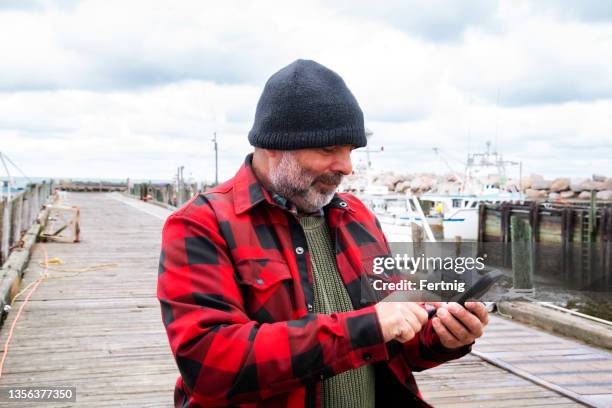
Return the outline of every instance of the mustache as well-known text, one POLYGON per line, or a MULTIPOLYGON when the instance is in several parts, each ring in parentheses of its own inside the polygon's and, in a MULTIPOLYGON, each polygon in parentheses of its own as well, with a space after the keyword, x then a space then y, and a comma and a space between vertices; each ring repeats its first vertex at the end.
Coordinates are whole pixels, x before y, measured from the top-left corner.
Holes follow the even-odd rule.
POLYGON ((327 173, 316 177, 313 181, 312 184, 314 184, 318 181, 320 181, 327 184, 339 185, 342 181, 343 175, 342 173, 327 173))

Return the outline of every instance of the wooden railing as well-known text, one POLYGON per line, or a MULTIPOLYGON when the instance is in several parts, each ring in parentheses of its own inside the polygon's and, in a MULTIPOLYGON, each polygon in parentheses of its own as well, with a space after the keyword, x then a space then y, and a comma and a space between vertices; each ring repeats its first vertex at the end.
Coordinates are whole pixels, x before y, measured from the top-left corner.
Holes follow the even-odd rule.
POLYGON ((205 191, 209 186, 204 186, 199 183, 183 184, 178 190, 174 184, 162 184, 138 183, 129 186, 128 193, 142 200, 155 202, 166 206, 179 207, 201 191, 205 191))
POLYGON ((33 184, 28 185, 27 189, 13 194, 10 199, 5 195, 0 202, 0 266, 3 265, 13 248, 19 247, 23 233, 27 231, 33 224, 36 220, 40 210, 48 198, 53 192, 55 186, 53 181, 33 184))

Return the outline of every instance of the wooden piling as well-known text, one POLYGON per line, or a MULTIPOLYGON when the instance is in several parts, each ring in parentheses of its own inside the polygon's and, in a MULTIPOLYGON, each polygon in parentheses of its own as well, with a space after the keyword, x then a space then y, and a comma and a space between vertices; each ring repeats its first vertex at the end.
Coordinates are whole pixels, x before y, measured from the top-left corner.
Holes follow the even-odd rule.
POLYGON ((512 258, 512 265, 514 280, 514 289, 533 289, 533 280, 532 233, 531 226, 516 216, 511 216, 511 236, 512 258))
POLYGON ((596 226, 597 205, 596 198, 596 192, 594 189, 591 193, 591 197, 589 209, 588 226, 588 238, 589 236, 588 243, 593 242, 594 234, 596 226))
POLYGON ((511 211, 509 203, 502 203, 501 210, 501 231, 502 253, 503 258, 502 261, 504 267, 508 266, 509 255, 508 252, 508 243, 510 240, 510 217, 511 211))
POLYGON ((29 221, 23 218, 24 197, 24 193, 21 193, 13 199, 13 212, 11 232, 10 243, 11 244, 19 241, 21 235, 22 225, 29 221))
POLYGON ((534 201, 530 203, 530 215, 531 237, 531 242, 538 242, 538 234, 540 217, 539 212, 539 204, 534 201))
POLYGON ((478 241, 477 247, 478 245, 477 253, 480 255, 482 252, 484 247, 486 228, 487 206, 485 203, 479 203, 479 210, 478 233, 478 241))
POLYGON ((601 219, 599 231, 601 246, 600 244, 601 252, 602 281, 607 289, 612 289, 612 208, 601 209, 601 219))
POLYGON ((8 210, 7 199, 5 196, 0 202, 0 266, 3 264, 7 257, 8 253, 8 231, 6 231, 7 228, 5 212, 9 211, 8 210), (7 237, 5 239, 5 230, 7 237))
POLYGON ((571 243, 573 235, 573 212, 571 208, 567 207, 563 209, 561 216, 561 231, 562 253, 562 275, 564 279, 567 279, 572 267, 572 250, 571 243))

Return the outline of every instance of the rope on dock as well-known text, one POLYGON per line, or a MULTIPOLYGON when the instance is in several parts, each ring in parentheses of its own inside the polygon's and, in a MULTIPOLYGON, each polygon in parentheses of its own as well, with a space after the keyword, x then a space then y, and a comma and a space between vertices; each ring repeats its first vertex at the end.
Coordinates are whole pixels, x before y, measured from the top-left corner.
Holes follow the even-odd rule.
POLYGON ((0 361, 0 379, 2 376, 4 363, 8 354, 9 347, 14 331, 17 322, 25 306, 29 300, 31 296, 46 277, 48 277, 48 272, 47 268, 48 262, 48 258, 46 250, 43 245, 41 247, 44 255, 45 263, 45 269, 44 271, 35 282, 31 283, 28 287, 33 284, 32 290, 28 293, 18 311, 16 316, 11 325, 4 347, 2 358, 0 361))
POLYGON ((0 361, 0 379, 2 375, 4 363, 8 354, 9 347, 16 324, 24 308, 31 296, 42 282, 46 279, 61 279, 76 276, 81 273, 101 270, 116 267, 118 263, 106 263, 80 268, 74 268, 70 269, 64 268, 50 267, 50 265, 61 265, 65 263, 59 258, 49 259, 44 244, 40 246, 44 256, 44 260, 38 263, 43 269, 39 277, 28 285, 14 296, 11 302, 11 306, 23 293, 27 292, 30 287, 33 287, 28 293, 20 307, 11 325, 4 347, 2 358, 0 361), (71 275, 53 276, 49 274, 49 270, 65 273, 71 273, 71 275))

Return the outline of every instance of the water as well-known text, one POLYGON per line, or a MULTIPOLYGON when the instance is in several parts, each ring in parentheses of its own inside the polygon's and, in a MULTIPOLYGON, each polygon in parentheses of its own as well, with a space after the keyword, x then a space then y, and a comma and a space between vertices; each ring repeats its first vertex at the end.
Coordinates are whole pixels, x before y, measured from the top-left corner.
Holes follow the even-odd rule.
MULTIPOLYGON (((30 177, 29 179, 25 177, 13 177, 13 183, 14 191, 25 189, 29 183, 41 183, 45 180, 48 184, 52 179, 47 177, 30 177)), ((93 178, 71 177, 66 177, 64 178, 55 178, 54 181, 67 180, 85 182, 98 182, 121 183, 125 183, 127 178, 93 178)), ((151 182, 154 183, 172 183, 172 181, 166 180, 142 179, 133 179, 132 182, 137 183, 151 182)), ((9 179, 5 176, 0 178, 0 183, 2 186, 2 191, 6 192, 5 182, 9 179)))
MULTIPOLYGON (((34 177, 30 178, 31 181, 24 177, 13 177, 13 185, 14 189, 24 189, 28 183, 32 182, 37 183, 41 183, 44 179, 49 183, 49 178, 38 177, 34 177)), ((8 188, 4 185, 8 183, 8 177, 0 177, 0 182, 2 186, 4 191, 8 188)))

